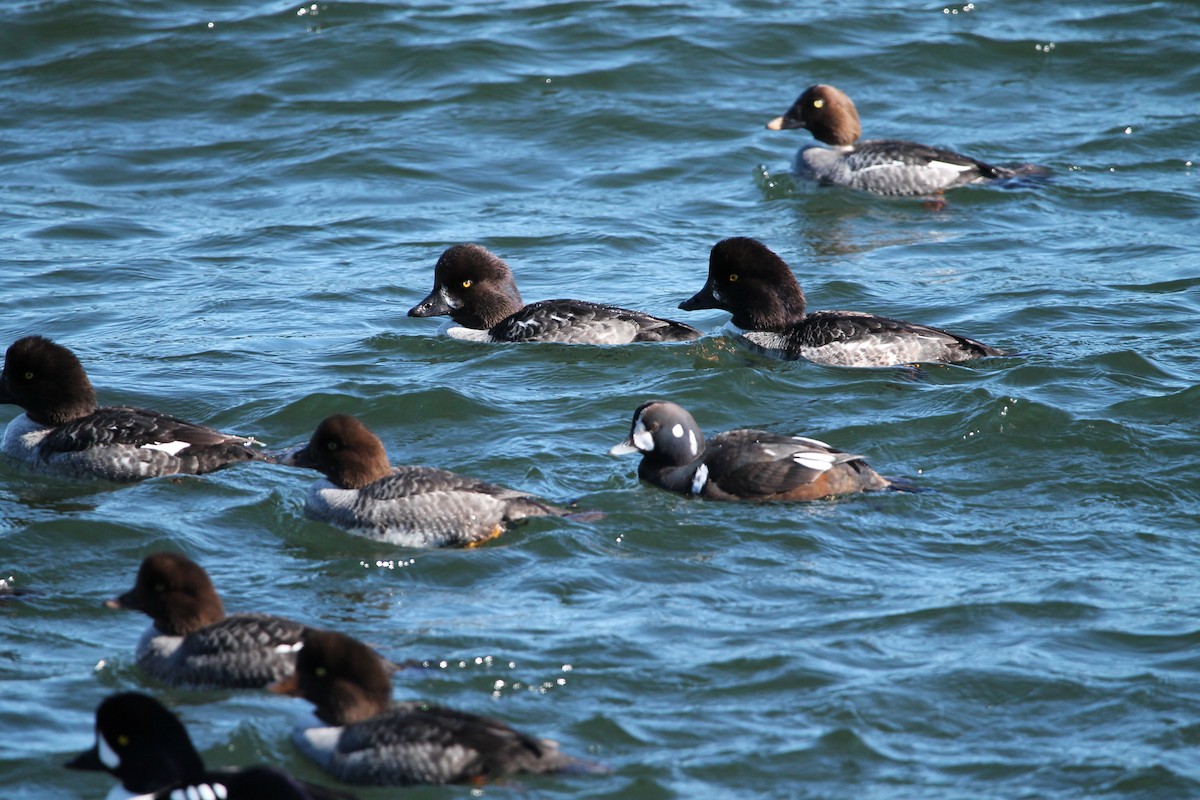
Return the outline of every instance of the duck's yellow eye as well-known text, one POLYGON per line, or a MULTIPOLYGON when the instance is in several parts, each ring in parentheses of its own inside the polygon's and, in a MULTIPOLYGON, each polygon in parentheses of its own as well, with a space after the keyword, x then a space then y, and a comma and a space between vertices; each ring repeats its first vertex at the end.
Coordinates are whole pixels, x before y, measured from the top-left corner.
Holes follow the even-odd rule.
POLYGON ((118 747, 125 747, 129 745, 130 741, 128 736, 124 735, 118 735, 116 742, 118 747))
POLYGON ((825 100, 818 98, 813 101, 812 106, 818 109, 822 108, 825 104, 825 100))
POLYGON ((314 670, 314 674, 319 678, 323 678, 327 676, 327 671, 325 667, 318 667, 314 670))
POLYGON ((731 282, 736 282, 738 279, 738 274, 734 273, 733 273, 728 276, 728 281, 731 282))
POLYGON ((469 279, 462 281, 462 285, 463 289, 470 288, 473 282, 469 279))
POLYGON ((26 372, 24 376, 26 380, 32 380, 35 374, 31 371, 27 372, 26 372))

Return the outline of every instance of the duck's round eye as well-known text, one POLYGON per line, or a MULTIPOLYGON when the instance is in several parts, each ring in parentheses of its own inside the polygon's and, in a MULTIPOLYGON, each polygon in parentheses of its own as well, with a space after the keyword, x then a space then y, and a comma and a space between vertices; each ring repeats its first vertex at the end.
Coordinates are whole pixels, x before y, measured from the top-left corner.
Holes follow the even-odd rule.
POLYGON ((462 281, 462 286, 464 289, 469 288, 472 286, 473 281, 469 279, 462 281))
POLYGON ((331 451, 337 450, 338 446, 336 442, 330 442, 327 444, 327 448, 331 451))
POLYGON ((118 747, 125 747, 129 745, 130 741, 128 736, 122 734, 117 737, 116 743, 118 747))
POLYGON ((326 668, 322 666, 315 668, 314 673, 318 678, 325 678, 327 674, 326 668))
POLYGON ((813 108, 817 108, 818 109, 822 108, 825 104, 825 100, 819 98, 814 100, 812 104, 813 108))
POLYGON ((24 375, 25 380, 32 380, 35 374, 31 371, 27 371, 24 375))
POLYGON ((733 273, 728 276, 728 281, 731 282, 736 282, 738 279, 738 275, 737 273, 733 273))

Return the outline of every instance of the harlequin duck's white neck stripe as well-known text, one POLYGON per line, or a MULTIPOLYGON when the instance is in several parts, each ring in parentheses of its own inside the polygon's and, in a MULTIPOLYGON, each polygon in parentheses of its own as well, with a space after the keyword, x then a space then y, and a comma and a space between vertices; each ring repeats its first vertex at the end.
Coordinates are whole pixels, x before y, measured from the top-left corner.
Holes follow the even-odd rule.
POLYGON ((109 769, 114 771, 120 767, 120 758, 114 750, 110 746, 101 732, 98 729, 96 734, 97 742, 97 749, 99 760, 109 769))
POLYGON ((708 477, 708 468, 706 464, 701 464, 694 474, 691 485, 691 493, 695 495, 699 495, 707 481, 708 477))
POLYGON ((634 426, 631 438, 638 449, 644 452, 652 452, 655 448, 653 436, 645 427, 643 421, 639 418, 634 426))
POLYGON ((181 441, 172 441, 163 443, 155 442, 142 445, 142 449, 158 450, 173 456, 190 446, 190 443, 181 441))

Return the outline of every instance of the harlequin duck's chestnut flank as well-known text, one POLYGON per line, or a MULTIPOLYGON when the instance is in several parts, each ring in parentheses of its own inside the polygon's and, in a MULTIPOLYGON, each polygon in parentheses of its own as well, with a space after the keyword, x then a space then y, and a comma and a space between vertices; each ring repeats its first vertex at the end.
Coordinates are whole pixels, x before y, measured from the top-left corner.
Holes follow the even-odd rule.
POLYGON ((707 441, 692 416, 679 405, 666 401, 651 401, 641 405, 634 413, 629 438, 609 450, 612 456, 640 452, 639 478, 670 491, 717 500, 808 501, 861 492, 893 488, 907 490, 912 487, 877 474, 861 456, 840 452, 825 443, 804 437, 782 435, 759 430, 741 429, 719 433, 707 441))
POLYGON ((297 729, 292 738, 298 750, 335 778, 357 785, 400 785, 481 782, 520 773, 581 772, 605 771, 600 766, 563 754, 556 743, 517 731, 501 721, 423 702, 393 703, 391 681, 378 656, 360 641, 339 633, 310 629, 304 634, 295 676, 270 688, 275 692, 304 698, 315 706, 315 716, 332 727, 297 729))
POLYGON ((243 613, 226 616, 222 602, 205 570, 185 555, 161 551, 147 556, 141 563, 133 589, 104 603, 109 608, 141 611, 153 620, 137 645, 137 662, 149 675, 176 687, 197 689, 260 688, 293 673, 296 647, 305 626, 288 619, 263 614, 243 613))
POLYGON ((0 403, 16 404, 26 411, 7 424, 2 447, 4 454, 35 470, 72 477, 93 477, 122 483, 173 474, 203 474, 245 461, 271 459, 251 449, 255 440, 227 434, 155 411, 130 407, 98 407, 94 389, 77 357, 66 348, 40 336, 28 336, 15 341, 7 350, 0 380, 0 403))
POLYGON ((788 359, 804 359, 824 365, 851 367, 880 367, 919 363, 957 363, 987 356, 1002 356, 1010 353, 962 336, 936 328, 853 311, 807 311, 805 295, 785 261, 759 241, 741 236, 722 240, 711 249, 707 282, 697 294, 679 305, 684 310, 719 308, 730 312, 741 337, 751 345, 788 359))
POLYGON ((463 328, 452 328, 447 332, 454 338, 499 342, 542 342, 609 345, 639 342, 677 342, 697 339, 702 332, 685 324, 622 308, 576 300, 550 300, 524 305, 509 267, 505 262, 477 243, 451 246, 440 257, 435 267, 434 288, 427 298, 409 310, 408 315, 414 317, 449 316, 463 328))
POLYGON ((931 195, 956 186, 1045 173, 1044 168, 1028 165, 1013 169, 998 167, 952 151, 901 140, 860 140, 861 125, 856 108, 848 96, 833 86, 819 84, 808 87, 783 115, 768 122, 766 128, 773 130, 804 128, 810 131, 815 139, 832 147, 813 145, 802 148, 796 156, 795 171, 802 177, 830 185, 839 185, 883 195, 931 195))
POLYGON ((64 765, 69 769, 109 772, 121 782, 107 796, 142 800, 353 800, 353 795, 301 782, 281 770, 268 767, 230 768, 208 771, 181 721, 156 699, 136 691, 109 695, 96 710, 95 745, 64 765))
POLYGON ((582 519, 590 518, 550 504, 530 494, 439 469, 417 466, 391 467, 383 443, 356 418, 346 415, 334 415, 321 422, 307 445, 286 457, 282 463, 319 470, 327 477, 311 485, 306 501, 306 514, 358 535, 407 547, 473 547, 499 535, 511 524, 534 516, 570 516, 582 519))

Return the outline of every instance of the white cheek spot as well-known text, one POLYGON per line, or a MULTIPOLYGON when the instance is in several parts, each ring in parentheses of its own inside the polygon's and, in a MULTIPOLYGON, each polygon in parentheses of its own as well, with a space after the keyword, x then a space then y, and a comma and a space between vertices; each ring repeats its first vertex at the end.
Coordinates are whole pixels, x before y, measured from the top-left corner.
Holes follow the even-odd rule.
POLYGON ((794 455, 793 460, 799 465, 815 471, 822 472, 829 470, 833 466, 834 456, 828 453, 819 453, 804 452, 794 455))
POLYGON ((149 443, 141 446, 142 449, 157 450, 168 454, 174 456, 190 446, 188 442, 175 441, 170 442, 159 442, 149 443))
POLYGON ((109 745, 103 735, 97 730, 97 743, 98 757, 103 764, 111 770, 116 770, 120 765, 120 758, 116 753, 109 745))
POLYGON ((691 493, 695 495, 699 495, 707 481, 708 475, 708 466, 702 463, 695 473, 692 480, 691 487, 691 493))
POLYGON ((654 449, 654 442, 652 434, 646 430, 644 423, 639 419, 634 426, 631 438, 637 448, 644 452, 652 452, 654 449))
POLYGON ((672 434, 677 438, 682 438, 684 431, 682 424, 677 423, 673 426, 672 430, 672 434))
POLYGON ((283 655, 299 652, 303 647, 303 641, 298 641, 291 644, 282 644, 278 645, 274 648, 274 652, 283 655))
POLYGON ((443 302, 451 309, 456 310, 462 306, 462 303, 451 296, 447 291, 445 287, 442 287, 440 291, 440 296, 443 302))
POLYGON ((698 454, 698 444, 695 432, 693 429, 688 431, 690 450, 692 455, 694 456, 698 454))

